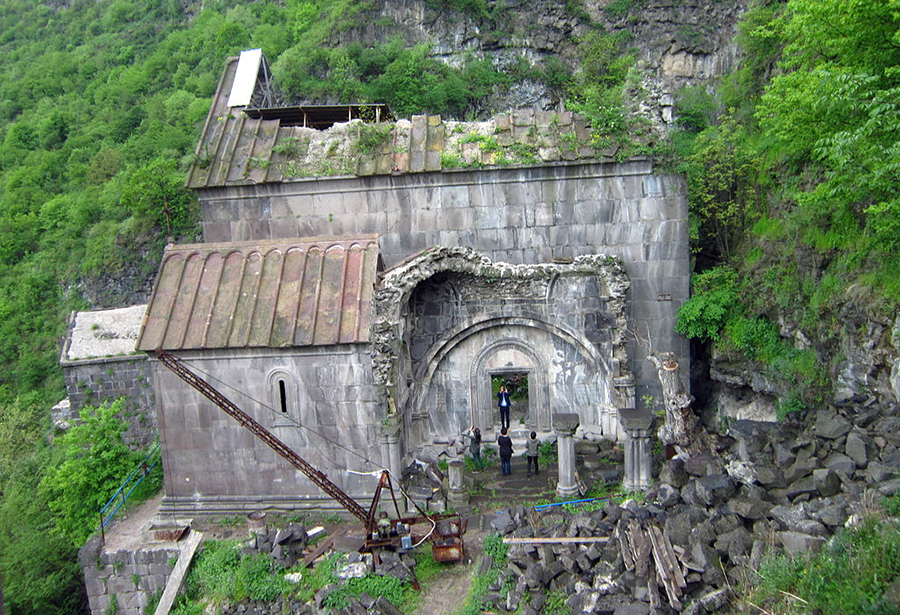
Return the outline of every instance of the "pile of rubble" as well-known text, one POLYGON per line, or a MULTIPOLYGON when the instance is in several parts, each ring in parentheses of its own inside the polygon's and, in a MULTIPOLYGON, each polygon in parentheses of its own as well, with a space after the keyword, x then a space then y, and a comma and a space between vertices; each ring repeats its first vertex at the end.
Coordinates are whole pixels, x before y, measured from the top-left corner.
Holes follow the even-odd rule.
MULTIPOLYGON (((723 557, 714 547, 694 550, 687 546, 688 540, 673 539, 666 525, 666 510, 656 505, 640 506, 632 499, 622 505, 610 504, 600 510, 572 513, 560 508, 538 516, 526 516, 521 508, 502 512, 492 523, 493 527, 512 539, 504 582, 513 587, 503 598, 499 583, 486 598, 491 607, 504 612, 516 612, 519 608, 524 615, 542 613, 548 594, 559 592, 568 597, 567 602, 573 613, 646 614, 652 612, 682 611, 687 601, 693 604, 687 612, 700 613, 717 609, 728 599, 725 578, 720 565, 723 557)), ((698 536, 697 544, 707 546, 704 539, 698 536)))
POLYGON ((261 553, 271 555, 274 561, 284 568, 289 568, 295 566, 301 558, 308 542, 308 534, 306 529, 302 524, 290 523, 279 529, 264 529, 259 532, 252 532, 248 540, 244 542, 241 550, 241 554, 254 554, 261 553))
POLYGON ((540 515, 521 507, 499 513, 491 525, 511 541, 505 578, 488 596, 489 607, 502 612, 541 613, 548 592, 562 592, 573 612, 631 615, 672 612, 695 613, 715 612, 728 601, 730 588, 758 580, 756 571, 764 554, 772 545, 794 555, 818 551, 839 528, 854 522, 856 510, 900 491, 900 418, 874 412, 850 420, 834 412, 822 411, 807 431, 778 424, 738 421, 730 425, 722 454, 700 453, 684 459, 674 458, 664 463, 655 486, 647 493, 644 505, 631 500, 620 505, 609 503, 601 510, 573 513, 558 507, 540 515), (503 584, 513 588, 504 596, 499 587, 503 584))

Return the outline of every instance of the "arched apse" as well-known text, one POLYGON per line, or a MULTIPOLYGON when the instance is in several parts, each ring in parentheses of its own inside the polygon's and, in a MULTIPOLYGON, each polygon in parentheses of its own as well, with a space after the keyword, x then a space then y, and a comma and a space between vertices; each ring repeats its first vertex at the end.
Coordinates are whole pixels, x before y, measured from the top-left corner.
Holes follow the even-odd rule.
POLYGON ((600 436, 613 423, 617 423, 617 405, 623 376, 629 376, 626 342, 626 296, 629 283, 619 260, 605 255, 582 255, 569 264, 512 265, 492 262, 469 249, 435 247, 385 272, 376 291, 372 338, 373 378, 377 394, 383 398, 388 415, 396 414, 405 430, 405 442, 413 447, 448 441, 473 424, 481 423, 490 428, 489 374, 515 373, 529 378, 529 410, 521 420, 541 430, 549 429, 553 412, 579 413, 584 426, 600 436), (532 396, 532 380, 537 386, 532 396))
POLYGON ((617 417, 612 382, 617 372, 611 373, 607 363, 592 355, 590 347, 583 344, 574 336, 548 323, 526 318, 498 318, 471 324, 435 346, 428 355, 429 362, 415 380, 412 416, 428 417, 428 433, 417 433, 414 444, 427 444, 427 440, 441 440, 459 433, 473 425, 491 434, 499 421, 490 381, 492 375, 507 373, 526 373, 529 384, 528 408, 525 424, 511 427, 546 432, 552 428, 552 413, 562 412, 579 414, 583 425, 600 435, 613 439, 617 438, 617 417))

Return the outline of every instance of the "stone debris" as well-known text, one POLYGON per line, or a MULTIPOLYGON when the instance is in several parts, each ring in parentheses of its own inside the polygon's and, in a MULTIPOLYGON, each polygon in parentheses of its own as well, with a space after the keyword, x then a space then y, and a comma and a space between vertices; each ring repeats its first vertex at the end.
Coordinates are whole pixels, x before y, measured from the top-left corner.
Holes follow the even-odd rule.
MULTIPOLYGON (((486 610, 501 613, 524 612, 540 614, 546 592, 563 591, 572 613, 714 613, 724 608, 732 597, 732 587, 756 580, 755 571, 766 552, 774 547, 797 557, 819 552, 837 529, 858 522, 859 501, 871 501, 900 490, 900 422, 893 422, 881 432, 868 431, 846 417, 826 412, 806 433, 784 425, 737 421, 730 428, 731 443, 716 456, 705 452, 666 461, 642 504, 632 499, 597 510, 572 513, 560 507, 533 517, 518 507, 496 513, 491 529, 511 537, 504 583, 512 588, 505 597, 499 591, 489 595, 486 610), (579 538, 607 536, 608 542, 580 542, 579 538)), ((889 424, 870 420, 870 426, 889 424)))

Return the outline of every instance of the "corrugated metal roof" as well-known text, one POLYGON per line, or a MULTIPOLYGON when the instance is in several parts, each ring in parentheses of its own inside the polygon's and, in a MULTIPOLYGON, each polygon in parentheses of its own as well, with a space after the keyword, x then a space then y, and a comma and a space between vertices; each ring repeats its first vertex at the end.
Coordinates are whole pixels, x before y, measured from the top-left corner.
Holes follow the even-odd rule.
POLYGON ((350 238, 320 238, 215 244, 171 245, 166 248, 136 348, 141 351, 253 347, 282 347, 364 342, 369 340, 372 300, 379 259, 377 234, 350 238))

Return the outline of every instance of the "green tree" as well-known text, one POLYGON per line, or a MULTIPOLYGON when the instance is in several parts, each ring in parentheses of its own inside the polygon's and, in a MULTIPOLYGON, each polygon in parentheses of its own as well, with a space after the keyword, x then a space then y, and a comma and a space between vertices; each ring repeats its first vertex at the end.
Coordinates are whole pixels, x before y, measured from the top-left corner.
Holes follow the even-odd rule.
POLYGON ((758 199, 756 177, 761 161, 747 145, 748 140, 744 131, 727 113, 718 125, 707 129, 699 135, 694 143, 694 151, 688 161, 689 201, 691 217, 695 217, 699 230, 695 250, 704 250, 715 259, 727 261, 744 226, 747 213, 753 210, 758 199))
POLYGON ((143 457, 140 453, 131 450, 121 441, 126 425, 119 415, 124 407, 124 399, 94 408, 86 407, 81 410, 81 421, 56 440, 55 462, 41 481, 40 488, 54 514, 57 530, 79 546, 97 528, 98 512, 143 457))
POLYGON ((900 202, 895 188, 900 177, 900 68, 900 3, 896 0, 838 0, 823 3, 813 0, 790 0, 784 28, 785 47, 781 70, 760 100, 756 118, 786 163, 798 168, 817 171, 819 180, 804 184, 794 197, 816 227, 804 235, 808 243, 820 249, 860 249, 858 228, 865 229, 878 250, 892 251, 898 246, 897 233, 900 229, 900 202))
POLYGON ((147 216, 165 228, 169 237, 188 232, 195 228, 199 220, 199 211, 195 195, 183 187, 184 177, 178 170, 175 162, 167 159, 157 158, 133 171, 123 189, 121 200, 123 205, 136 215, 147 216))

